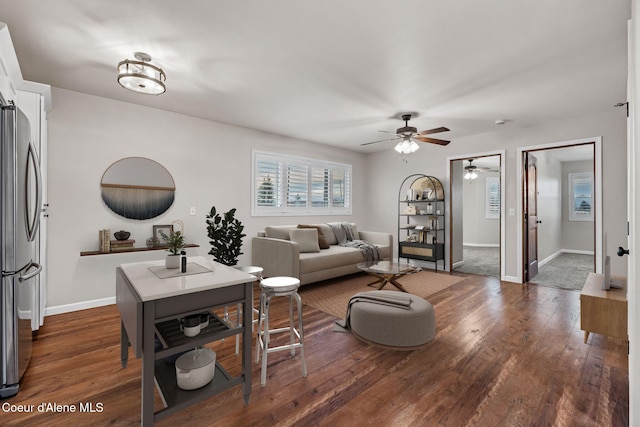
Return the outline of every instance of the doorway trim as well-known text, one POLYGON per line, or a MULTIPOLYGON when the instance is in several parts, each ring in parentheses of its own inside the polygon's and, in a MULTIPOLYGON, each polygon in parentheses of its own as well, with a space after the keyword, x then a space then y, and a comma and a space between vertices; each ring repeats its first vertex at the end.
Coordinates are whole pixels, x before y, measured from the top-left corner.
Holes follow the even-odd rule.
POLYGON ((448 237, 445 247, 445 253, 449 254, 449 263, 447 267, 449 271, 453 271, 452 248, 452 224, 453 206, 451 173, 453 161, 464 160, 471 158, 495 156, 500 156, 500 280, 505 280, 505 273, 506 269, 505 260, 505 245, 506 227, 505 204, 505 169, 506 149, 489 151, 477 153, 465 154, 447 157, 448 166, 447 171, 447 180, 449 184, 449 204, 448 208, 449 214, 445 232, 448 237))
POLYGON ((523 160, 523 153, 526 151, 536 151, 554 148, 558 148, 593 143, 594 145, 594 169, 595 193, 596 206, 595 207, 595 224, 594 237, 595 267, 596 273, 602 273, 602 161, 602 137, 596 137, 565 141, 517 148, 517 172, 516 176, 517 188, 517 246, 521 256, 517 257, 517 279, 519 283, 524 283, 523 272, 523 245, 524 239, 523 214, 524 198, 522 185, 524 175, 523 160))

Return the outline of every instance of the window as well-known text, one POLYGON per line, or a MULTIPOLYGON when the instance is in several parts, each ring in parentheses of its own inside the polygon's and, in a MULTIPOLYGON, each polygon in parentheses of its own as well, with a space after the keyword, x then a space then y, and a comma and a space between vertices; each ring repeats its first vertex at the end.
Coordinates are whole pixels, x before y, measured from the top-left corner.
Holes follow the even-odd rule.
POLYGON ((569 221, 593 221, 593 172, 582 172, 580 173, 568 173, 569 193, 569 221))
POLYGON ((351 165, 328 162, 300 157, 296 157, 259 151, 253 151, 252 205, 252 216, 286 215, 351 214, 351 181, 352 169, 351 165))
POLYGON ((486 204, 485 202, 486 209, 486 219, 500 219, 500 204, 501 200, 500 195, 500 181, 499 177, 486 177, 486 204))

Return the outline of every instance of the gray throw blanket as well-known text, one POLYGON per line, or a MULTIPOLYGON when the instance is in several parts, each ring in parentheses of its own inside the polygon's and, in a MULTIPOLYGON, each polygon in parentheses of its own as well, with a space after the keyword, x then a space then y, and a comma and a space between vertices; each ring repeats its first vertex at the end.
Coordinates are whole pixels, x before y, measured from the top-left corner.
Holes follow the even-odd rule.
POLYGON ((360 250, 365 262, 374 263, 382 260, 382 256, 378 247, 366 241, 354 239, 354 232, 351 224, 347 222, 333 222, 328 224, 331 228, 340 246, 356 247, 360 250))
POLYGON ((344 320, 339 319, 335 320, 335 324, 334 331, 345 332, 350 329, 350 313, 352 305, 357 302, 365 302, 375 304, 385 305, 402 309, 409 310, 410 308, 411 298, 407 295, 398 292, 398 295, 381 295, 375 292, 368 291, 370 292, 361 292, 354 295, 349 301, 346 315, 344 320))

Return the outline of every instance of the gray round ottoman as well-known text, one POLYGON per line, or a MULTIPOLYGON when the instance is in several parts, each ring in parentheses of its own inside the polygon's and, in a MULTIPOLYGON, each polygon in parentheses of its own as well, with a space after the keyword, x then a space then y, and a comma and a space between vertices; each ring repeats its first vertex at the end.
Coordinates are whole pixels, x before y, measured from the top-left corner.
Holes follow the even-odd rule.
POLYGON ((426 300, 415 295, 386 290, 379 290, 363 293, 382 299, 387 295, 392 297, 401 295, 410 299, 409 309, 366 301, 356 301, 351 305, 349 322, 351 331, 360 338, 371 343, 403 349, 410 349, 425 344, 432 340, 435 334, 435 314, 432 305, 426 300))

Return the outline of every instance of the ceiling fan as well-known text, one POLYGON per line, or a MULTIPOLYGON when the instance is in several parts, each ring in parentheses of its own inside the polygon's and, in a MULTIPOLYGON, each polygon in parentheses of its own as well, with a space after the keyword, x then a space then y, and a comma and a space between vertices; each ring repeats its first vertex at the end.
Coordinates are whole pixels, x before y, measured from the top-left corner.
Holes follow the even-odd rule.
POLYGON ((395 137, 361 144, 363 146, 388 141, 399 141, 394 149, 400 153, 407 154, 412 153, 418 150, 419 146, 416 141, 432 143, 440 145, 447 145, 450 141, 424 136, 451 130, 445 127, 441 127, 418 132, 416 128, 408 125, 408 122, 411 118, 412 114, 403 114, 401 119, 405 121, 405 126, 397 129, 395 133, 395 137))
POLYGON ((474 159, 468 159, 469 164, 464 167, 464 179, 471 180, 478 178, 478 172, 499 172, 499 169, 490 168, 486 167, 479 167, 473 164, 474 159))

